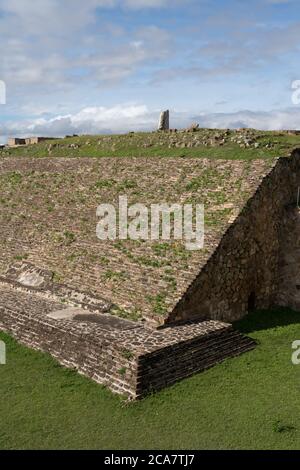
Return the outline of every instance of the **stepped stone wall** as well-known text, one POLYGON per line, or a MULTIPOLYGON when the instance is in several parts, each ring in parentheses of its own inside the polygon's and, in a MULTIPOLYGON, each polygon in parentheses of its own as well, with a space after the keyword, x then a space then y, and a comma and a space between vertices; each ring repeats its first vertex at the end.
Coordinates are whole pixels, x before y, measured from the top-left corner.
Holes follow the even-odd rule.
POLYGON ((22 343, 28 346, 51 354, 64 366, 77 369, 79 373, 86 375, 97 382, 107 386, 113 391, 134 398, 139 398, 152 391, 158 390, 194 373, 205 369, 225 359, 252 349, 256 345, 253 341, 233 331, 231 325, 213 321, 189 323, 176 327, 153 330, 141 324, 105 314, 98 314, 73 308, 73 316, 69 314, 70 309, 58 299, 56 300, 32 293, 13 285, 2 282, 0 286, 0 329, 11 334, 22 343))
MULTIPOLYGON (((277 304, 277 294, 284 285, 283 293, 288 287, 280 266, 282 256, 279 251, 285 251, 287 230, 282 226, 286 223, 286 206, 296 204, 298 188, 300 184, 300 151, 295 151, 290 158, 280 158, 272 170, 267 174, 234 223, 228 228, 218 246, 202 270, 189 287, 168 318, 168 322, 194 318, 213 319, 228 321, 234 321, 244 316, 250 309, 257 308, 265 309, 277 304)), ((289 253, 287 263, 291 261, 294 268, 289 268, 291 275, 299 277, 299 247, 297 252, 289 253), (297 253, 298 259, 292 260, 297 253)), ((292 221, 294 228, 288 239, 299 240, 299 233, 295 233, 300 226, 297 214, 292 221)), ((281 296, 286 298, 286 305, 293 307, 294 301, 288 302, 287 296, 284 292, 281 296)), ((295 291, 295 278, 292 282, 295 291)))

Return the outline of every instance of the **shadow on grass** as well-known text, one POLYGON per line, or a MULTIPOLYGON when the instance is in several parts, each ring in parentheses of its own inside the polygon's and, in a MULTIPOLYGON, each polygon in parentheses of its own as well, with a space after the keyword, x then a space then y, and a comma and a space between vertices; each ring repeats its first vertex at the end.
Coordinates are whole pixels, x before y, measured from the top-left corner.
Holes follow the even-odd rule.
POLYGON ((234 328, 241 332, 245 334, 250 333, 255 331, 271 329, 277 327, 285 326, 293 324, 300 324, 300 313, 287 308, 278 307, 270 310, 256 310, 250 313, 244 318, 238 321, 233 324, 234 328))

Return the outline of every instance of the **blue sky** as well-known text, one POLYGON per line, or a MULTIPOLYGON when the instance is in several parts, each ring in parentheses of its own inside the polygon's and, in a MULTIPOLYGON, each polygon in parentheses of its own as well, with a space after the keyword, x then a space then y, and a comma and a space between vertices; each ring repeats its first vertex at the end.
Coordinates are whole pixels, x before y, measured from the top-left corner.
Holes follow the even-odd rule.
POLYGON ((255 0, 247 2, 236 0, 40 0, 0 0, 0 80, 5 81, 7 89, 7 104, 0 106, 0 136, 37 134, 60 135, 71 133, 124 132, 130 129, 155 129, 159 111, 166 108, 171 109, 171 125, 179 128, 197 120, 202 126, 219 127, 236 127, 247 126, 270 129, 300 128, 300 105, 293 105, 291 99, 291 82, 300 78, 299 54, 300 50, 300 4, 295 0, 255 0))

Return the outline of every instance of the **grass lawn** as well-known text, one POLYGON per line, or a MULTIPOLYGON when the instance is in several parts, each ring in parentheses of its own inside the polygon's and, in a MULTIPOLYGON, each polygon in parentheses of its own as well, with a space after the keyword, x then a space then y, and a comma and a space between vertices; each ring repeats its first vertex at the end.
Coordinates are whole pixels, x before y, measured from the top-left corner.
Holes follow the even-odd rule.
POLYGON ((34 145, 0 150, 0 156, 31 157, 39 158, 48 157, 63 157, 67 158, 78 157, 162 157, 186 157, 216 159, 265 159, 289 155, 293 149, 300 147, 300 135, 291 135, 286 132, 260 131, 255 130, 235 131, 231 130, 228 135, 224 134, 225 130, 201 129, 195 133, 177 133, 138 132, 133 134, 115 135, 88 135, 47 141, 34 145), (258 148, 254 148, 253 144, 248 148, 242 148, 238 142, 230 139, 246 136, 245 132, 250 132, 252 141, 256 141, 258 148), (225 137, 225 142, 220 145, 217 140, 213 145, 211 142, 216 134, 225 137), (175 147, 175 141, 181 148, 175 147))
POLYGON ((203 373, 198 374, 139 402, 126 405, 121 398, 112 394, 107 390, 72 371, 62 368, 49 356, 22 347, 4 333, 0 333, 0 338, 7 343, 7 365, 0 366, 0 449, 9 449, 155 449, 300 449, 300 367, 291 364, 291 342, 300 338, 300 314, 283 309, 274 311, 256 312, 236 325, 239 329, 257 340, 259 344, 255 350, 237 358, 231 359, 203 373))

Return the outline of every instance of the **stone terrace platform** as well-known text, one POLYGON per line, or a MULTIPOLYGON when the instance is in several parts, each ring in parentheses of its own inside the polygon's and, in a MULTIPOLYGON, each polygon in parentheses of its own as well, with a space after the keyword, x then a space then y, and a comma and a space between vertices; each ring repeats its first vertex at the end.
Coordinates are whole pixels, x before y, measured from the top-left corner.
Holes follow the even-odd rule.
POLYGON ((96 381, 109 387, 112 391, 126 395, 130 398, 139 398, 152 391, 160 389, 194 373, 204 370, 225 359, 252 349, 255 345, 254 341, 233 330, 232 325, 217 321, 191 322, 181 325, 154 330, 147 327, 141 322, 133 322, 105 313, 97 313, 92 309, 85 309, 63 302, 58 296, 29 290, 2 278, 0 285, 0 329, 6 331, 27 346, 49 353, 63 365, 72 368, 96 381))

